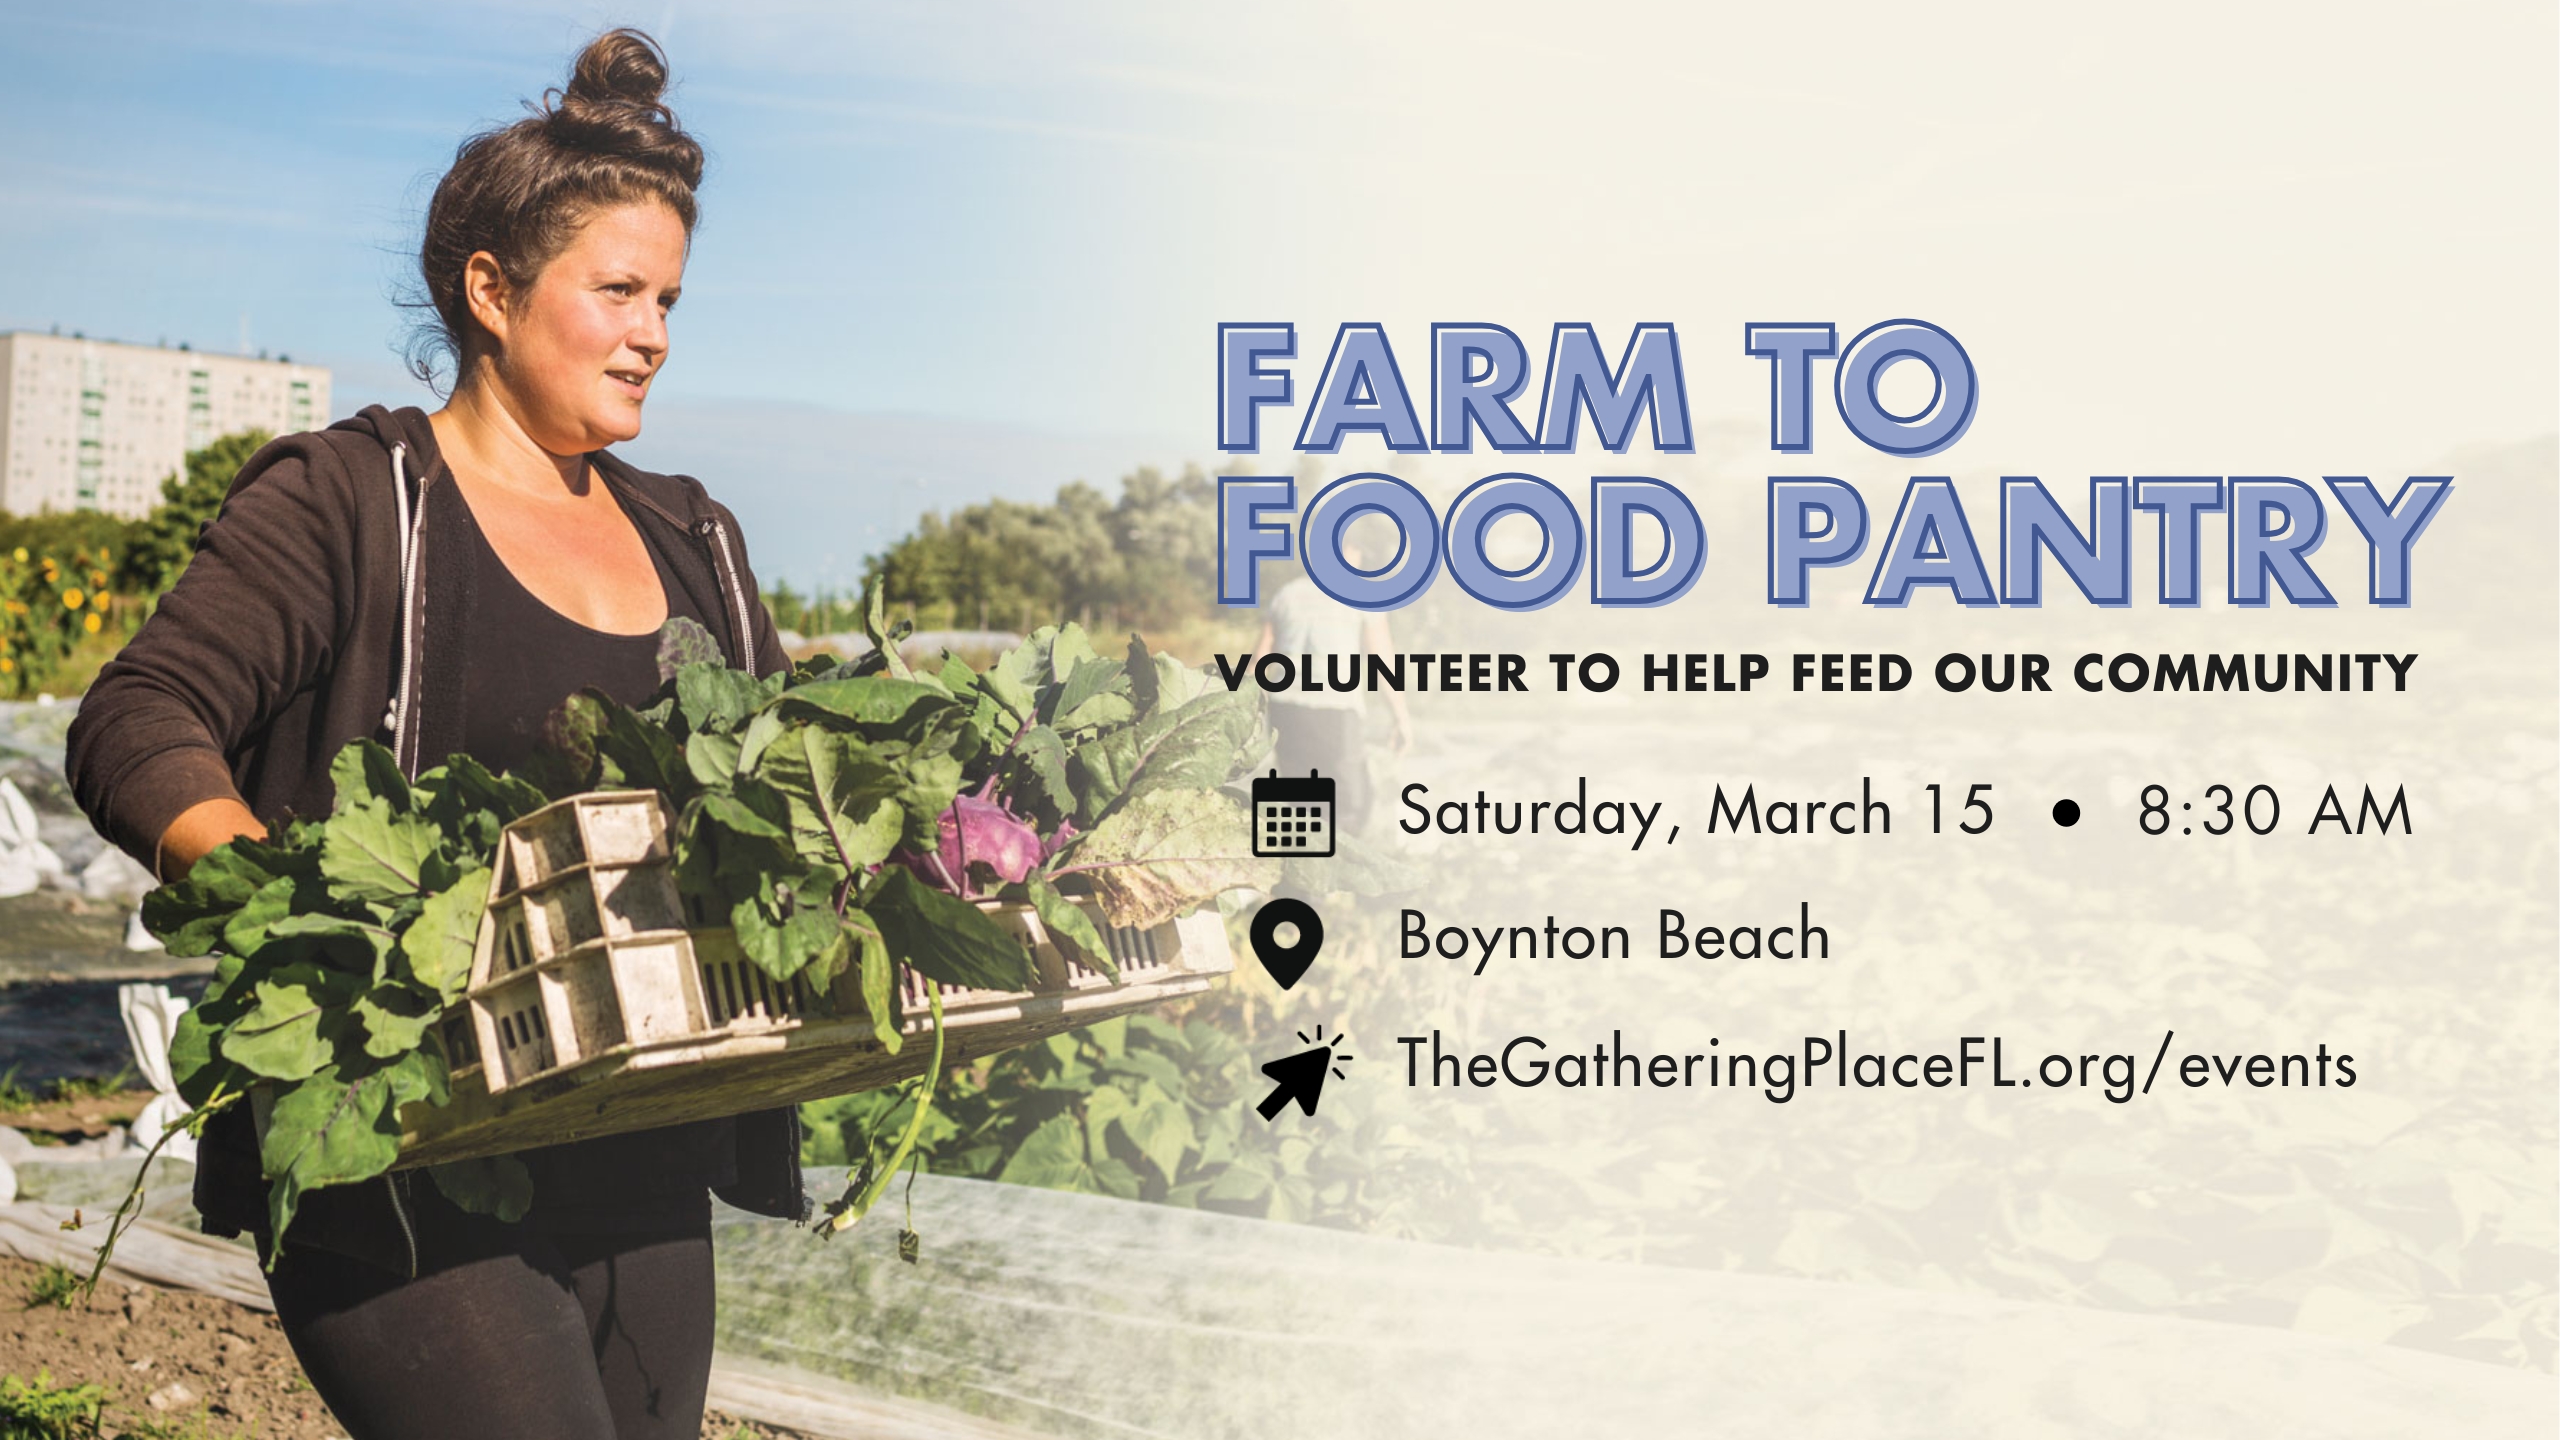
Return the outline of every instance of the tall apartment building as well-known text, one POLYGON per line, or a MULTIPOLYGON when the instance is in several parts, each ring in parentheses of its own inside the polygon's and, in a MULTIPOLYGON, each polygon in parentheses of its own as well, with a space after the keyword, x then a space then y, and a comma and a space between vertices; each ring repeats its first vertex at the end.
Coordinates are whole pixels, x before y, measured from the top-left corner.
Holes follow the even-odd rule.
POLYGON ((0 510, 16 513, 93 508, 128 517, 145 514, 159 501, 161 481, 182 468, 185 453, 227 433, 258 427, 280 435, 320 427, 330 420, 330 372, 314 366, 20 331, 0 334, 0 510))

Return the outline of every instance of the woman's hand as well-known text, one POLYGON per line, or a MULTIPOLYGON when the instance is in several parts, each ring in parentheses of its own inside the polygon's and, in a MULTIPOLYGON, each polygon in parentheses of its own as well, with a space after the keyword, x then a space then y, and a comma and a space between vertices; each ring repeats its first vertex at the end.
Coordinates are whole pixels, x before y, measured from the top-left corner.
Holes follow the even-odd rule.
POLYGON ((196 861, 223 844, 243 834, 264 839, 268 830, 240 799, 224 797, 202 801, 185 810, 163 830, 157 852, 159 878, 168 883, 182 879, 196 861))

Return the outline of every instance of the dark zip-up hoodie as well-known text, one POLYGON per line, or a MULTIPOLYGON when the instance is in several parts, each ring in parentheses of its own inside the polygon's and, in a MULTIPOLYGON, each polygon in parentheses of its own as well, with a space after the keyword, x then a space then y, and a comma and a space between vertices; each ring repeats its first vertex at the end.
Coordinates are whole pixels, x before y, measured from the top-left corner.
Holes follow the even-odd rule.
MULTIPOLYGON (((459 748, 466 657, 449 640, 469 633, 472 565, 442 563, 469 521, 422 410, 373 407, 324 431, 280 437, 244 465, 178 584, 90 688, 68 733, 66 768, 75 798, 103 835, 159 873, 158 839, 181 812, 205 800, 237 796, 262 820, 329 813, 333 800, 329 762, 348 741, 369 736, 390 745, 411 776, 459 748)), ((691 478, 640 472, 601 450, 590 457, 596 472, 623 498, 697 611, 722 618, 730 663, 763 675, 788 663, 745 558, 734 517, 691 478)), ((796 1113, 784 1108, 738 1119, 739 1182, 719 1193, 740 1208, 789 1219, 804 1217, 796 1113)), ((227 1114, 208 1127, 195 1193, 209 1232, 232 1235, 264 1224, 263 1184, 245 1118, 227 1114)), ((310 1237, 351 1253, 416 1266, 401 1205, 405 1176, 378 1187, 350 1187, 315 1215, 310 1237)))

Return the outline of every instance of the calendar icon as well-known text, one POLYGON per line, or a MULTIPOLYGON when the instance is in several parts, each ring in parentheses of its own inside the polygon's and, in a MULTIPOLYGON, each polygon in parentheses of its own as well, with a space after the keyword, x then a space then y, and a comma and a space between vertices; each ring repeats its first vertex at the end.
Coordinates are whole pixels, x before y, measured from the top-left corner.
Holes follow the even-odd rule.
POLYGON ((1276 770, 1252 781, 1253 854, 1266 858, 1327 857, 1334 855, 1335 782, 1311 770, 1307 777, 1281 777, 1276 770))

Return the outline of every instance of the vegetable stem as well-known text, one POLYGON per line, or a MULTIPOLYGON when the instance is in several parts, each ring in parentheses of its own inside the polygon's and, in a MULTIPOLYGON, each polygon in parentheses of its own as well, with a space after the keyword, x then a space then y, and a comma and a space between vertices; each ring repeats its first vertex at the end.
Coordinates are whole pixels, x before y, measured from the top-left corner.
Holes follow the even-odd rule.
POLYGON ((930 1110, 943 1060, 945 1035, 939 983, 928 981, 927 991, 933 1025, 933 1052, 929 1066, 920 1079, 916 1105, 904 1132, 886 1164, 879 1168, 856 1199, 830 1221, 829 1234, 843 1232, 858 1222, 885 1190, 914 1148, 930 1110))
POLYGON ((126 1195, 111 1219, 107 1235, 99 1247, 90 1270, 77 1289, 83 1302, 93 1296, 121 1236, 141 1217, 144 1191, 153 1165, 163 1148, 179 1135, 187 1133, 200 1139, 205 1123, 240 1099, 247 1092, 218 1090, 204 1105, 165 1129, 148 1150, 126 1195))

